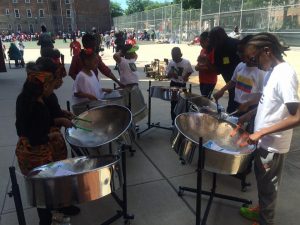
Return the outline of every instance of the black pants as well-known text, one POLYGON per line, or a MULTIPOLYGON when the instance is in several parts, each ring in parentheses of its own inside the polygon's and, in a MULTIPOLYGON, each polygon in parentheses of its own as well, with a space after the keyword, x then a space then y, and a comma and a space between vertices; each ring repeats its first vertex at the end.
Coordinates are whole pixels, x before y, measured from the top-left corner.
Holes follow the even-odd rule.
MULTIPOLYGON (((178 102, 177 100, 175 101, 176 100, 171 100, 171 114, 172 124, 174 124, 174 121, 176 117, 176 115, 174 111, 175 108, 178 102)), ((186 87, 186 83, 180 83, 172 81, 171 80, 170 87, 186 87)))
POLYGON ((37 210, 40 222, 39 221, 39 225, 51 225, 52 221, 52 215, 51 210, 43 208, 37 208, 37 210))
POLYGON ((209 98, 211 98, 211 95, 214 89, 216 84, 210 84, 204 83, 200 83, 200 92, 202 96, 209 98))

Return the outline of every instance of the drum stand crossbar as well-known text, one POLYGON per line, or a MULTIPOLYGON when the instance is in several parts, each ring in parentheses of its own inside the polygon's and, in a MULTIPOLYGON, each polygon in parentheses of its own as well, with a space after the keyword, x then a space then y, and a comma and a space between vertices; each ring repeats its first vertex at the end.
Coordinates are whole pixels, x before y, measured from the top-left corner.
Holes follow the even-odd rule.
POLYGON ((204 169, 205 157, 205 152, 202 145, 202 139, 200 136, 199 141, 199 152, 197 170, 197 189, 193 188, 181 186, 179 186, 178 195, 178 196, 182 197, 184 192, 185 191, 193 193, 196 193, 196 225, 206 225, 206 223, 208 216, 212 203, 214 197, 231 201, 243 203, 248 205, 253 204, 251 200, 244 199, 232 196, 225 195, 217 193, 216 192, 216 180, 217 178, 216 173, 213 173, 213 178, 211 191, 206 191, 202 190, 202 173, 204 169), (201 208, 202 204, 201 201, 202 195, 208 195, 209 199, 201 222, 201 208))
MULTIPOLYGON (((102 225, 109 225, 111 224, 120 218, 123 217, 125 225, 129 225, 130 221, 134 219, 134 215, 132 215, 128 214, 127 190, 127 182, 126 159, 126 151, 131 149, 129 145, 122 144, 121 149, 122 170, 123 176, 122 195, 122 199, 119 198, 116 193, 112 192, 112 196, 117 203, 121 208, 121 210, 117 210, 116 214, 101 224, 102 225)), ((9 197, 13 197, 17 214, 17 217, 19 225, 26 225, 25 215, 18 183, 17 182, 16 176, 15 167, 9 167, 9 171, 12 185, 12 190, 8 193, 9 197)))
MULTIPOLYGON (((149 79, 148 91, 147 89, 148 95, 148 120, 147 125, 149 126, 145 129, 137 133, 138 137, 143 133, 153 128, 158 128, 168 130, 173 130, 173 128, 169 127, 165 127, 160 125, 160 122, 154 123, 151 120, 152 115, 151 111, 152 105, 151 88, 151 82, 149 79)), ((189 90, 191 93, 191 84, 189 90)))

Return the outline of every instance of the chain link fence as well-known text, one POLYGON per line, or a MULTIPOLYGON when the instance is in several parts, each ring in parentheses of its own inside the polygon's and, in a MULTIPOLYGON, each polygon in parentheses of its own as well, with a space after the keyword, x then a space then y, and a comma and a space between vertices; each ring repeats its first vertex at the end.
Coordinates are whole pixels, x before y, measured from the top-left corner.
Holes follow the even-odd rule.
POLYGON ((232 31, 236 25, 239 27, 242 35, 253 34, 264 31, 276 33, 282 41, 291 46, 300 46, 300 0, 209 0, 202 0, 202 8, 198 9, 183 11, 180 5, 174 4, 160 8, 136 13, 127 16, 123 16, 114 18, 114 26, 116 30, 133 30, 138 33, 142 33, 146 30, 149 33, 155 33, 156 39, 168 40, 170 42, 191 41, 204 30, 208 30, 215 26, 222 26, 228 33, 232 31))

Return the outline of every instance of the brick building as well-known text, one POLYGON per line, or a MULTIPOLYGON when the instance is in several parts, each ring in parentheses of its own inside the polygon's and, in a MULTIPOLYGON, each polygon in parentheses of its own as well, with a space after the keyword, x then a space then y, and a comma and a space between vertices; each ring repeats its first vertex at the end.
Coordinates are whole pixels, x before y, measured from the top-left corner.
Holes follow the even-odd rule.
POLYGON ((69 32, 77 30, 88 31, 93 27, 95 27, 102 32, 110 30, 111 26, 110 7, 110 0, 0 0, 0 32, 16 32, 18 31, 30 33, 39 32, 41 25, 46 25, 49 31, 56 33, 60 31, 65 32, 69 32))

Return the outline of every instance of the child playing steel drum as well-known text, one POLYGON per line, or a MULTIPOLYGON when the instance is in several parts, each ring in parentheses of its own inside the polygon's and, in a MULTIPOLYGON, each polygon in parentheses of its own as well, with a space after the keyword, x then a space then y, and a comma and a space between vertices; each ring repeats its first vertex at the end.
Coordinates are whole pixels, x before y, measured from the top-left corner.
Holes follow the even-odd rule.
POLYGON ((289 64, 284 61, 283 56, 286 48, 282 46, 278 40, 273 34, 267 33, 259 33, 252 38, 247 44, 245 51, 245 56, 255 64, 257 64, 259 69, 267 71, 264 79, 262 96, 259 102, 258 108, 251 111, 246 114, 239 119, 240 124, 249 121, 255 114, 255 126, 254 133, 249 136, 248 144, 257 143, 257 148, 254 153, 254 166, 257 183, 259 206, 252 208, 241 207, 240 213, 247 218, 256 221, 253 225, 274 225, 275 210, 278 190, 284 162, 287 152, 289 152, 293 131, 292 129, 300 124, 300 103, 298 93, 298 81, 296 72, 289 64))
MULTIPOLYGON (((171 79, 170 86, 171 87, 185 88, 190 75, 193 73, 193 69, 190 62, 187 60, 182 58, 182 54, 180 48, 178 47, 174 47, 171 52, 172 58, 169 63, 166 69, 166 71, 167 77, 171 79)), ((178 101, 179 100, 173 99, 171 101, 171 113, 172 125, 174 125, 174 121, 176 116, 176 114, 174 111, 178 101)))
POLYGON ((131 97, 130 107, 134 117, 146 109, 146 104, 143 97, 142 93, 138 87, 139 81, 139 74, 135 63, 138 56, 135 52, 140 48, 136 45, 127 44, 122 47, 120 51, 114 54, 114 60, 117 62, 120 79, 121 84, 124 85, 125 97, 125 103, 128 107, 129 103, 129 94, 131 97))

